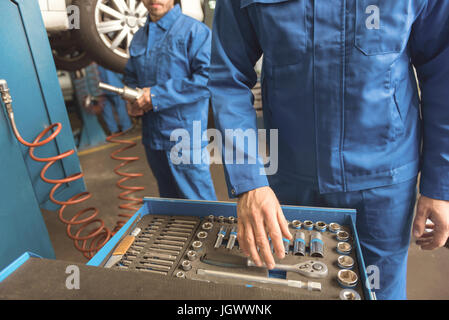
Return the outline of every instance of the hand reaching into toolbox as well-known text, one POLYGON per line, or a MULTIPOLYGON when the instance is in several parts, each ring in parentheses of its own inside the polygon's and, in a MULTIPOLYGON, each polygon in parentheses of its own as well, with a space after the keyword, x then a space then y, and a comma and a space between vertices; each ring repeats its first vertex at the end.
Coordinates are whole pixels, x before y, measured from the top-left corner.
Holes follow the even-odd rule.
POLYGON ((149 88, 143 88, 143 93, 138 99, 131 103, 128 102, 127 105, 128 114, 134 117, 141 116, 145 113, 153 109, 152 101, 151 96, 151 89, 149 88))
POLYGON ((268 239, 270 236, 277 257, 281 259, 285 258, 285 251, 283 241, 283 237, 291 240, 292 236, 288 229, 288 224, 284 216, 278 200, 276 196, 270 187, 261 187, 242 194, 239 198, 237 206, 238 222, 238 236, 239 246, 245 255, 251 258, 257 266, 261 267, 264 262, 269 269, 273 269, 275 264, 268 239))
POLYGON ((420 196, 417 207, 417 211, 413 227, 414 236, 419 239, 415 242, 424 250, 431 250, 442 247, 446 244, 449 236, 449 201, 432 199, 424 196, 420 196), (426 224, 428 218, 432 221, 432 225, 426 224), (430 232, 425 232, 425 229, 430 229, 430 232))

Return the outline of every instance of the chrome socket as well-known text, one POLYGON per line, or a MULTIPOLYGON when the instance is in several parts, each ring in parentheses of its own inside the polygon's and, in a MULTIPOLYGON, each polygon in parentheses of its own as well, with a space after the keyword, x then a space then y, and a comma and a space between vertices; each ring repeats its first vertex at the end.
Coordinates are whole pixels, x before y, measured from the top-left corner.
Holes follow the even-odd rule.
POLYGON ((327 225, 326 223, 322 221, 319 221, 315 223, 315 229, 320 232, 323 232, 327 230, 327 225))
POLYGON ((288 255, 290 250, 290 241, 288 239, 284 238, 283 237, 284 250, 286 255, 288 255))
POLYGON ((336 233, 341 230, 341 226, 337 223, 330 223, 328 227, 329 231, 333 233, 336 233))
POLYGON ((306 230, 313 230, 314 224, 313 222, 309 220, 305 220, 303 223, 303 228, 306 230))
POLYGON ((343 256, 339 256, 337 260, 337 265, 338 263, 339 268, 344 269, 352 269, 354 266, 354 259, 351 257, 347 255, 341 255, 343 256))
POLYGON ((306 250, 305 233, 301 231, 297 231, 295 235, 294 242, 293 254, 297 256, 305 256, 306 250))
POLYGON ((213 223, 209 222, 205 222, 204 224, 203 222, 202 229, 208 231, 212 229, 213 227, 213 223))
POLYGON ((235 225, 231 230, 230 235, 226 248, 230 250, 232 250, 235 244, 235 243, 237 236, 237 228, 235 225))
POLYGON ((346 242, 341 242, 337 243, 337 249, 336 249, 338 253, 344 255, 348 255, 350 254, 352 249, 352 245, 350 243, 346 242))
POLYGON ((190 261, 188 260, 184 260, 181 264, 182 268, 184 271, 188 271, 192 269, 192 265, 190 261))
POLYGON ((202 249, 202 244, 203 246, 202 242, 197 240, 198 241, 194 241, 192 244, 192 248, 197 252, 201 251, 202 249))
POLYGON ((324 243, 322 240, 322 236, 320 232, 315 231, 311 233, 310 248, 310 256, 315 257, 324 257, 324 243))
POLYGON ((207 218, 208 221, 210 222, 214 222, 215 220, 215 216, 213 215, 209 215, 207 218))
POLYGON ((225 217, 223 216, 219 216, 218 219, 219 224, 220 223, 224 223, 225 221, 225 217))
POLYGON ((225 226, 222 226, 219 231, 217 235, 217 239, 215 243, 214 248, 218 248, 220 247, 225 236, 226 236, 227 230, 225 226))
POLYGON ((339 296, 341 301, 342 300, 361 300, 361 298, 359 294, 354 290, 350 289, 345 289, 341 290, 339 296))
POLYGON ((301 229, 302 223, 300 220, 293 220, 291 223, 291 227, 295 229, 301 229))
POLYGON ((196 251, 190 250, 187 252, 187 256, 188 260, 193 261, 197 259, 198 255, 196 251))
POLYGON ((186 276, 184 272, 182 271, 178 271, 175 275, 175 277, 180 278, 186 278, 186 276))
POLYGON ((345 231, 340 230, 339 232, 338 230, 336 237, 338 241, 348 241, 349 239, 349 233, 345 231))
POLYGON ((340 270, 337 275, 337 280, 341 287, 346 288, 353 288, 357 285, 358 281, 358 277, 356 273, 354 271, 345 269, 344 270, 340 270))
POLYGON ((199 240, 203 240, 207 238, 208 234, 206 231, 202 231, 198 232, 196 236, 199 240))

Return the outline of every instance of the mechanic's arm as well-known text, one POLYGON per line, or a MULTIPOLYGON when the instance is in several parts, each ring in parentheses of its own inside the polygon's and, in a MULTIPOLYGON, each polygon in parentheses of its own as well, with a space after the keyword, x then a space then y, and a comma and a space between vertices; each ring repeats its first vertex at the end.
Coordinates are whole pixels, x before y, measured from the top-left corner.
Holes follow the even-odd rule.
POLYGON ((184 78, 172 78, 165 82, 159 83, 153 87, 144 89, 144 93, 143 102, 147 104, 151 104, 153 112, 157 112, 171 108, 191 104, 206 99, 210 99, 210 93, 207 87, 209 67, 210 62, 211 34, 210 30, 206 26, 192 33, 188 50, 188 57, 185 58, 189 60, 191 72, 190 77, 184 78))
POLYGON ((430 250, 444 246, 449 236, 449 1, 428 0, 427 4, 420 16, 413 26, 411 47, 412 57, 412 63, 416 67, 422 95, 422 111, 424 136, 423 145, 423 164, 421 173, 420 190, 421 195, 418 201, 418 206, 413 229, 415 237, 420 238, 417 242, 424 250, 430 250), (427 218, 431 220, 433 225, 425 227, 427 218), (427 233, 423 232, 427 227, 434 230, 427 233))
POLYGON ((268 185, 263 166, 258 155, 251 154, 234 143, 234 138, 226 137, 225 130, 252 130, 257 138, 256 112, 253 106, 254 98, 251 91, 257 81, 257 76, 254 67, 262 53, 258 41, 245 10, 240 8, 240 0, 217 1, 215 12, 212 42, 212 51, 209 87, 211 91, 215 122, 216 127, 220 130, 224 138, 224 146, 231 141, 233 154, 244 154, 245 164, 235 164, 225 163, 225 175, 231 196, 239 196, 237 209, 238 219, 238 238, 240 249, 259 266, 264 262, 271 270, 274 266, 274 259, 270 249, 267 232, 271 239, 277 256, 282 259, 285 255, 282 238, 292 238, 288 230, 288 226, 278 201, 274 193, 268 185))

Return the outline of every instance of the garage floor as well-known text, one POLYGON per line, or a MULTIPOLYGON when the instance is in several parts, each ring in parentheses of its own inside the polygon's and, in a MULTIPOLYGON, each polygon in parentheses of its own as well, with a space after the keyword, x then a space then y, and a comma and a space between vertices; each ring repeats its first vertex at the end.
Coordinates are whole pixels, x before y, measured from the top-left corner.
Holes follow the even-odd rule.
MULTIPOLYGON (((114 184, 119 178, 114 174, 113 169, 120 162, 110 159, 110 153, 118 147, 111 144, 105 144, 79 153, 81 163, 88 189, 94 196, 80 208, 85 208, 89 206, 97 206, 100 210, 99 217, 105 221, 106 226, 112 229, 115 225, 116 217, 119 212, 118 205, 123 202, 116 197, 120 192, 114 184)), ((449 287, 446 282, 449 268, 449 250, 445 248, 430 252, 422 251, 412 242, 409 252, 408 293, 409 299, 449 299, 449 287)), ((77 262, 88 262, 75 248, 72 241, 66 236, 64 225, 58 220, 56 212, 43 212, 43 213, 58 260, 77 262)), ((127 151, 122 155, 139 156, 141 160, 128 165, 127 172, 143 172, 144 176, 129 183, 128 185, 145 186, 145 191, 136 194, 142 196, 158 196, 157 186, 154 178, 146 162, 144 151, 140 141, 140 133, 138 128, 126 135, 126 137, 137 142, 137 146, 131 150, 127 151)), ((228 201, 227 193, 224 178, 223 167, 214 164, 211 169, 218 199, 228 201)), ((67 211, 67 217, 72 217, 75 211, 67 211)))

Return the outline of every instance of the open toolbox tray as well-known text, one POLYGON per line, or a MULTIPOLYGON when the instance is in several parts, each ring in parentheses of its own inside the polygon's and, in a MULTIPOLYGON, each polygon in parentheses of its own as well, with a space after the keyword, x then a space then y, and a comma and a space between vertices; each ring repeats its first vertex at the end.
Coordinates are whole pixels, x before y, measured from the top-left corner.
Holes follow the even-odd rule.
MULTIPOLYGON (((206 263, 199 258, 207 254, 215 256, 231 257, 242 260, 244 256, 238 248, 238 243, 231 249, 225 248, 232 228, 238 224, 228 222, 228 217, 236 217, 236 202, 222 202, 145 198, 143 206, 127 223, 87 264, 93 266, 105 266, 124 237, 130 234, 137 228, 141 230, 121 261, 111 267, 115 269, 122 269, 127 271, 156 273, 172 277, 183 274, 187 279, 205 281, 218 284, 232 284, 271 289, 274 296, 278 291, 300 293, 300 297, 306 299, 340 299, 340 294, 343 288, 337 283, 337 273, 342 269, 337 266, 337 258, 342 255, 336 251, 338 241, 335 233, 328 231, 320 232, 324 246, 324 257, 310 257, 310 236, 313 231, 300 229, 305 235, 307 250, 305 256, 292 255, 293 241, 290 241, 290 253, 281 261, 276 259, 276 263, 291 265, 313 261, 323 262, 328 267, 328 275, 324 278, 310 278, 296 272, 275 270, 271 271, 261 268, 233 265, 232 267, 206 263), (198 274, 198 269, 208 270, 280 279, 295 280, 305 282, 320 282, 322 291, 314 291, 276 284, 230 279, 198 274), (198 258, 191 261, 187 259, 187 251, 193 251, 192 243, 198 240, 197 236, 206 222, 212 222, 213 228, 207 231, 207 237, 202 242, 202 248, 197 252, 198 258), (223 225, 228 228, 222 244, 217 250, 214 246, 220 229, 223 225), (183 261, 190 261, 191 268, 184 270, 181 265, 183 261), (223 223, 217 221, 219 216, 226 217, 223 223), (159 255, 166 256, 158 263, 159 255), (210 221, 210 215, 215 216, 215 221, 210 221), (167 239, 167 235, 175 237, 167 239)), ((341 209, 283 206, 284 215, 288 221, 299 220, 323 221, 327 224, 336 223, 349 233, 352 249, 349 255, 356 261, 352 270, 358 275, 358 284, 353 289, 364 299, 375 299, 374 295, 365 285, 367 277, 355 225, 356 211, 351 209, 341 209)), ((293 236, 297 230, 290 225, 290 230, 293 236)))

